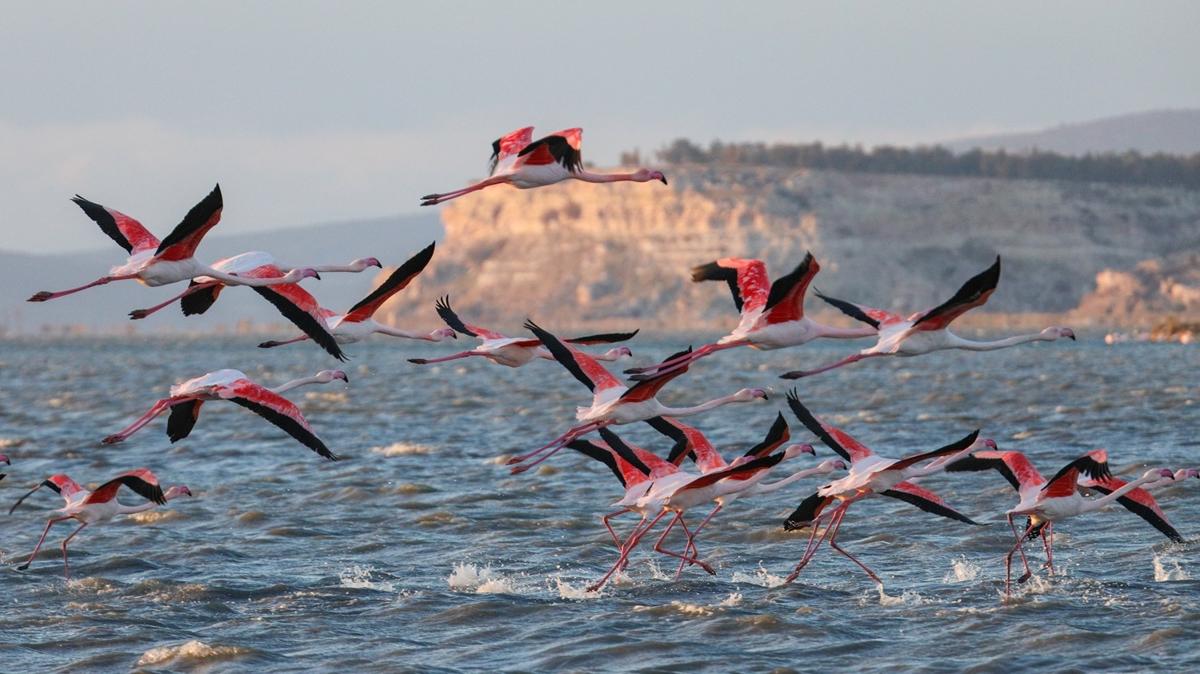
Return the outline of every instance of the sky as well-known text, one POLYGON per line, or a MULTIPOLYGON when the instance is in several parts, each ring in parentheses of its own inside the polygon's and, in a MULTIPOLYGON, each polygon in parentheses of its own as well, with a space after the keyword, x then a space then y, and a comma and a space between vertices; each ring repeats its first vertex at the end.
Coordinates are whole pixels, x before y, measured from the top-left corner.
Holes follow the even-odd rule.
POLYGON ((999 131, 1016 131, 1151 109, 1200 107, 1199 2, 700 2, 696 0, 586 3, 536 2, 223 2, 133 1, 28 3, 0 0, 0 249, 47 253, 110 245, 68 199, 75 192, 136 217, 161 236, 219 181, 226 205, 220 230, 232 233, 417 211, 418 196, 462 186, 485 173, 492 139, 526 124, 545 132, 576 126, 584 127, 584 158, 600 166, 613 165, 622 150, 641 148, 644 157, 673 139, 919 143, 999 131))

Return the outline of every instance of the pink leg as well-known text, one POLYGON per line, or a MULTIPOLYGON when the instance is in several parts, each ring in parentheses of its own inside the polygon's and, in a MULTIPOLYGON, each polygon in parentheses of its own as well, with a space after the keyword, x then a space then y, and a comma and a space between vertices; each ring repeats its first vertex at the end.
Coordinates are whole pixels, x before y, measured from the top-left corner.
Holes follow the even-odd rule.
MULTIPOLYGON (((1031 577, 1032 573, 1023 550, 1023 546, 1017 548, 1021 558, 1025 572, 1018 580, 1019 583, 1023 583, 1031 577)), ((1015 526, 1014 517, 1011 513, 1008 517, 1010 525, 1010 527, 1015 538, 1019 540, 1023 540, 1020 536, 1015 526)))
POLYGON ((67 548, 69 541, 77 535, 80 531, 88 525, 84 522, 64 540, 62 541, 61 548, 63 556, 64 566, 64 571, 66 579, 69 583, 70 578, 67 548))
POLYGON ((421 365, 431 364, 444 362, 476 356, 483 355, 474 351, 466 351, 443 357, 428 359, 417 358, 407 359, 411 363, 421 365))
POLYGON ((706 571, 712 575, 716 575, 714 570, 709 565, 702 561, 693 557, 689 557, 685 554, 668 550, 662 547, 664 541, 667 536, 676 523, 680 522, 682 517, 682 513, 677 513, 661 534, 654 547, 655 551, 660 553, 679 558, 679 559, 699 565, 706 571))
MULTIPOLYGON (((612 539, 619 552, 622 547, 622 543, 609 522, 611 518, 630 512, 630 508, 625 508, 605 515, 601 519, 603 524, 612 538, 612 539)), ((633 528, 635 530, 646 520, 643 515, 642 522, 633 528)))
MULTIPOLYGON (((723 504, 718 504, 701 522, 693 532, 687 531, 686 525, 681 518, 680 523, 688 534, 688 542, 684 552, 698 558, 698 550, 695 544, 695 538, 715 515, 723 509, 723 504)), ((679 578, 687 562, 682 559, 676 571, 676 581, 679 578)))
POLYGON ((632 550, 640 543, 642 537, 656 525, 669 511, 663 510, 653 519, 646 524, 639 530, 632 532, 626 541, 616 562, 604 576, 598 581, 587 588, 587 592, 595 592, 605 585, 612 575, 627 564, 627 559, 632 550))
MULTIPOLYGON (((1022 548, 1024 540, 1034 528, 1031 522, 1024 534, 1016 536, 1016 543, 1006 556, 1006 599, 1011 597, 1011 568, 1012 558, 1015 553, 1022 548)), ((1022 583, 1029 576, 1022 576, 1022 583)), ((1024 561, 1023 552, 1022 557, 1024 561)))
POLYGON ((49 531, 54 524, 70 519, 72 517, 66 516, 64 517, 52 518, 48 520, 47 524, 28 561, 23 565, 16 567, 21 571, 26 570, 34 560, 49 531))
POLYGON ((156 417, 165 411, 172 405, 178 402, 195 399, 195 396, 182 396, 162 399, 155 403, 150 410, 125 429, 115 434, 110 435, 103 439, 103 444, 114 444, 124 440, 149 423, 156 417))
POLYGON ((1042 534, 1045 553, 1047 557, 1046 567, 1049 575, 1054 575, 1053 554, 1053 527, 1052 523, 1048 523, 1044 528, 1042 534))
POLYGON ((300 336, 287 340, 283 340, 279 341, 275 340, 271 340, 258 344, 258 348, 271 348, 304 341, 310 338, 306 335, 300 335, 300 336))
POLYGON ((788 379, 797 379, 810 376, 824 372, 869 358, 882 356, 891 354, 878 353, 860 354, 851 355, 833 363, 813 370, 801 370, 791 371, 781 375, 781 378, 788 379))
POLYGON ((829 537, 829 544, 831 548, 847 557, 865 571, 870 578, 880 586, 884 586, 880 578, 867 566, 843 548, 837 545, 836 538, 842 522, 843 518, 839 518, 838 521, 829 537))
POLYGON ((511 470, 511 474, 516 474, 524 472, 537 465, 549 458, 575 439, 600 428, 610 425, 611 421, 600 421, 587 424, 570 429, 564 434, 550 443, 528 454, 509 459, 508 464, 521 463, 543 452, 541 456, 532 462, 515 467, 511 470))
POLYGON ((423 196, 421 206, 429 206, 434 205, 457 198, 475 191, 477 191, 492 185, 508 182, 507 178, 491 178, 468 187, 442 194, 431 194, 423 196))
POLYGON ((820 546, 826 539, 836 524, 840 522, 850 502, 846 502, 836 508, 832 511, 813 520, 809 541, 805 551, 792 573, 785 579, 784 584, 789 584, 794 581, 815 555, 820 546), (820 521, 826 518, 830 519, 823 534, 818 538, 818 533, 820 529, 820 521))
POLYGON ((689 365, 699 359, 716 352, 745 345, 749 341, 743 340, 722 344, 711 344, 705 345, 691 352, 663 362, 649 366, 644 367, 625 369, 625 374, 646 375, 642 377, 636 376, 633 379, 639 379, 667 374, 689 365))
POLYGON ((85 285, 79 287, 57 292, 41 291, 30 297, 27 301, 32 302, 42 302, 58 298, 79 292, 95 286, 104 285, 114 281, 130 279, 136 277, 136 275, 130 274, 131 275, 105 276, 85 285))
POLYGON ((216 282, 203 283, 188 287, 185 291, 161 303, 148 308, 135 310, 131 311, 129 315, 131 320, 137 320, 142 319, 195 292, 209 288, 221 284, 216 282))

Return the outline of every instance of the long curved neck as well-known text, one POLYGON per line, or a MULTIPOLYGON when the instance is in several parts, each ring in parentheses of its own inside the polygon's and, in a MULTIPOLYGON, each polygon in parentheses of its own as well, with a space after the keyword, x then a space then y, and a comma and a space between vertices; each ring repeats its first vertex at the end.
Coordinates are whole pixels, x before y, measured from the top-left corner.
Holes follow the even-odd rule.
POLYGON ((604 174, 591 172, 581 169, 573 174, 573 178, 583 181, 593 183, 608 183, 622 181, 634 181, 634 174, 628 173, 616 173, 604 174))
POLYGON ((268 389, 275 393, 280 394, 301 386, 318 383, 324 383, 319 376, 313 376, 305 377, 289 381, 275 387, 268 389))
POLYGON ((1015 336, 993 341, 980 341, 970 340, 954 335, 953 344, 955 348, 977 351, 984 351, 1001 349, 1033 341, 1052 341, 1052 339, 1041 334, 1032 334, 1015 336))
POLYGON ((761 484, 756 485, 754 489, 755 494, 769 493, 787 486, 804 478, 814 475, 832 472, 832 468, 819 466, 801 470, 785 478, 771 483, 761 484))
POLYGON ((1128 493, 1138 488, 1147 483, 1158 481, 1159 477, 1155 475, 1142 477, 1126 484, 1120 488, 1102 497, 1093 499, 1088 499, 1082 507, 1080 512, 1087 512, 1101 509, 1128 493))
POLYGON ((838 339, 850 339, 877 336, 878 332, 876 329, 869 326, 861 326, 849 328, 841 328, 814 322, 817 330, 818 337, 838 339))
POLYGON ((206 276, 218 280, 227 285, 240 285, 256 287, 264 287, 283 284, 294 283, 295 281, 286 277, 264 278, 257 278, 246 276, 240 276, 226 273, 211 267, 202 267, 201 273, 192 278, 206 276))
POLYGON ((739 402, 747 402, 747 400, 740 398, 735 394, 722 397, 694 406, 677 408, 665 406, 661 406, 660 416, 669 416, 674 417, 695 415, 700 414, 727 404, 739 402))
POLYGON ((375 332, 382 334, 398 337, 427 341, 436 341, 433 336, 432 332, 427 333, 406 331, 398 328, 395 328, 378 323, 375 327, 375 332))
POLYGON ((357 273, 362 271, 366 268, 364 265, 356 264, 348 264, 344 265, 323 265, 307 267, 318 272, 344 272, 357 273))

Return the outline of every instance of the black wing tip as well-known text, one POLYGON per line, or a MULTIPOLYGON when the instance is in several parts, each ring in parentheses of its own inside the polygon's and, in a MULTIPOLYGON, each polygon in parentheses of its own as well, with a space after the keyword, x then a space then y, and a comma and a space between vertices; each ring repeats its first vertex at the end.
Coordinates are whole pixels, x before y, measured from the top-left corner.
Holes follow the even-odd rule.
POLYGON ((698 282, 713 280, 725 280, 725 269, 719 265, 715 260, 711 262, 696 266, 691 269, 691 281, 698 282))

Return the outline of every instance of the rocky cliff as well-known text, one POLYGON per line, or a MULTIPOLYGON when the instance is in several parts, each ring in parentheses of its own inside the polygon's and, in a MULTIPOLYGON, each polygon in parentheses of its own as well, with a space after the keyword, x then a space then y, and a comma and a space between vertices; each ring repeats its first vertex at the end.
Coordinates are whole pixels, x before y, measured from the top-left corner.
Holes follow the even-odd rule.
MULTIPOLYGON (((1097 273, 1133 268, 1138 262, 1182 250, 1200 251, 1200 194, 1195 191, 1052 182, 855 174, 762 168, 677 166, 667 171, 672 184, 565 184, 529 191, 497 187, 449 203, 442 214, 446 234, 429 269, 385 308, 386 318, 400 322, 429 322, 435 297, 450 292, 455 306, 467 320, 515 331, 527 314, 554 328, 585 328, 635 325, 653 329, 722 330, 735 324, 735 314, 727 290, 718 283, 691 284, 689 268, 722 256, 764 257, 775 275, 790 269, 811 249, 823 267, 815 285, 831 295, 905 311, 942 302, 965 278, 986 267, 997 252, 1004 257, 1003 281, 987 306, 993 320, 1019 313, 1067 313, 1094 289, 1097 273)), ((814 298, 810 310, 824 307, 814 298)), ((1119 311, 1107 314, 1119 323, 1119 311)))

